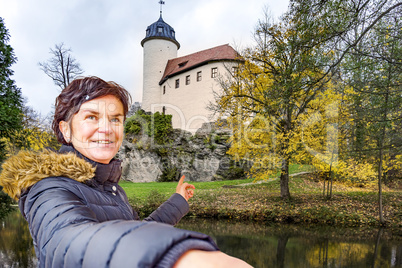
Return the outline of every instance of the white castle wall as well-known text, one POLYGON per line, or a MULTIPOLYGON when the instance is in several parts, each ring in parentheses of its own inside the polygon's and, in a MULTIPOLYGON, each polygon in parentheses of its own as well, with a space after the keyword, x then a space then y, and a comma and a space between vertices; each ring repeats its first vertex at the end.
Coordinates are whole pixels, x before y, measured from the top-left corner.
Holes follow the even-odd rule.
POLYGON ((146 41, 143 45, 144 58, 143 59, 143 86, 142 109, 146 111, 151 111, 151 107, 153 104, 157 104, 161 102, 160 95, 161 97, 159 83, 161 79, 168 60, 172 59, 177 57, 177 52, 178 48, 176 44, 171 41, 163 39, 151 39, 146 41))
POLYGON ((160 87, 160 103, 153 106, 153 112, 162 111, 164 105, 165 109, 165 114, 173 114, 172 123, 174 128, 184 129, 193 133, 202 126, 202 123, 214 121, 217 119, 212 117, 212 112, 207 109, 207 105, 214 100, 213 92, 221 90, 216 78, 211 78, 211 69, 217 67, 218 69, 218 76, 221 75, 225 76, 227 72, 228 62, 212 62, 210 63, 196 68, 184 73, 179 74, 166 80, 160 87), (202 71, 202 77, 201 81, 197 81, 197 72, 202 71), (180 79, 180 84, 179 88, 175 88, 176 79, 180 79), (190 84, 186 86, 186 76, 190 75, 190 84), (163 88, 165 85, 165 94, 163 94, 163 88))

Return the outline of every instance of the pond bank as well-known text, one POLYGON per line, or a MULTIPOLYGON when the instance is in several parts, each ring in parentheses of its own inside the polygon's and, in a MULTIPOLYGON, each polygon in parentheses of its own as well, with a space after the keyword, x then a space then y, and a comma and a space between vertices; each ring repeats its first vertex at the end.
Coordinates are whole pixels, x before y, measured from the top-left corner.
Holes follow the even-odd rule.
MULTIPOLYGON (((374 227, 379 228, 378 203, 378 196, 376 192, 358 188, 356 189, 335 184, 333 191, 333 196, 331 200, 324 198, 316 183, 299 177, 294 179, 297 185, 297 189, 292 186, 291 191, 292 200, 286 201, 282 200, 276 186, 279 182, 275 181, 256 185, 249 185, 245 187, 222 187, 214 189, 196 189, 196 193, 190 201, 190 208, 189 217, 222 219, 238 221, 249 221, 267 224, 275 223, 286 224, 347 227, 374 227)), ((400 190, 387 189, 383 194, 383 204, 385 223, 381 226, 390 231, 392 236, 398 236, 402 238, 402 196, 400 190)), ((139 211, 141 216, 146 216, 161 203, 166 196, 155 196, 155 191, 152 198, 142 203, 131 202, 134 208, 139 211)))

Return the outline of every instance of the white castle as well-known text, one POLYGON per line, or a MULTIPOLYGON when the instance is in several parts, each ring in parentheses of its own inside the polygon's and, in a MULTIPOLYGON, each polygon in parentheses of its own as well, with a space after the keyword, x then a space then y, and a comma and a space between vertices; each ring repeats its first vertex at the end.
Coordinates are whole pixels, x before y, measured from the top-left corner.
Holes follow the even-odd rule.
POLYGON ((197 52, 186 56, 178 57, 177 56, 180 45, 176 39, 174 29, 163 21, 161 12, 159 20, 147 27, 145 37, 141 42, 144 54, 143 69, 143 94, 141 107, 144 111, 153 113, 158 112, 172 115, 172 121, 173 127, 183 129, 193 133, 205 123, 217 120, 212 117, 212 112, 207 109, 208 104, 214 101, 214 91, 219 91, 220 87, 217 80, 218 76, 226 76, 235 69, 238 55, 234 49, 227 44, 197 52))

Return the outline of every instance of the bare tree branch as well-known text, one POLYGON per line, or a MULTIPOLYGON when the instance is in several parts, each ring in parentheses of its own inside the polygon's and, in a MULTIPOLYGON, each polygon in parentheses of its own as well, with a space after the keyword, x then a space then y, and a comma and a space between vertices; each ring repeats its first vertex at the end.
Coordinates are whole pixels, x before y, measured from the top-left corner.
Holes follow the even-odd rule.
POLYGON ((54 56, 53 57, 44 62, 39 62, 40 69, 44 71, 54 82, 58 86, 62 89, 68 86, 69 83, 84 72, 75 58, 72 57, 71 52, 72 52, 71 48, 66 48, 62 42, 61 44, 56 44, 54 49, 50 49, 50 53, 54 56))

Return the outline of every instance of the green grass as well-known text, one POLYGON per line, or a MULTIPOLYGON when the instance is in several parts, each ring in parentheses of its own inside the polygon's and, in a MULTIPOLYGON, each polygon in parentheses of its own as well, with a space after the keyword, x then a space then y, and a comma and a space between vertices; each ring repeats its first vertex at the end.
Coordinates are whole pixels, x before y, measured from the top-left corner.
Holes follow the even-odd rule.
MULTIPOLYGON (((157 191, 166 197, 168 197, 176 191, 177 182, 157 182, 141 183, 137 183, 122 181, 118 184, 126 191, 128 197, 132 199, 138 199, 144 202, 152 191, 157 191)), ((224 185, 236 185, 251 182, 254 180, 252 179, 246 179, 244 180, 229 180, 225 181, 203 182, 187 182, 194 185, 197 190, 219 189, 224 185)))
POLYGON ((314 171, 314 167, 310 165, 304 165, 292 164, 294 165, 290 165, 289 169, 289 173, 292 174, 298 173, 301 172, 310 172, 314 171))
MULTIPOLYGON (((144 203, 152 191, 156 191, 163 195, 167 197, 174 193, 178 182, 160 182, 138 183, 129 182, 125 181, 121 181, 120 184, 126 192, 128 197, 131 199, 138 200, 144 203)), ((229 186, 242 184, 246 183, 250 183, 254 181, 251 177, 250 179, 236 180, 213 181, 211 182, 188 182, 195 186, 197 190, 208 190, 219 189, 223 186, 229 186)), ((293 174, 306 171, 310 171, 312 167, 305 165, 290 165, 290 174, 293 174)), ((279 183, 277 180, 273 182, 267 183, 266 187, 276 188, 275 185, 279 183)), ((294 180, 292 177, 290 181, 294 180)))

